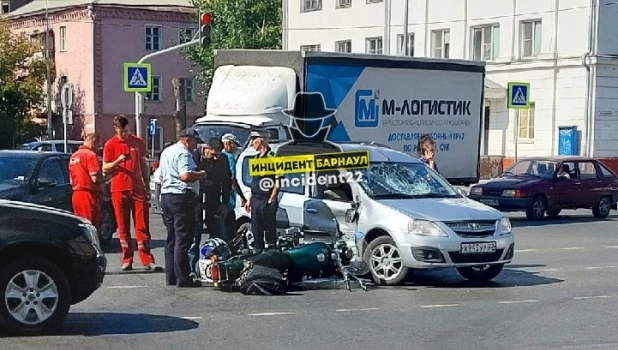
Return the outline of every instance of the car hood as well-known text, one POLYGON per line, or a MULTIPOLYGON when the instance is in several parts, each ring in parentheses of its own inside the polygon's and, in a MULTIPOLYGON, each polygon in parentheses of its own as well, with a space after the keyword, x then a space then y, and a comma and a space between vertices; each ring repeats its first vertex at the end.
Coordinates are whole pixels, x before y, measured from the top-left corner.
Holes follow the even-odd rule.
POLYGON ((501 212, 475 201, 465 198, 428 198, 424 199, 400 199, 378 200, 378 203, 382 204, 416 219, 442 222, 451 221, 490 220, 499 220, 504 216, 501 212))
POLYGON ((33 217, 39 214, 48 215, 61 215, 66 217, 72 219, 82 222, 87 223, 88 221, 77 216, 73 213, 69 211, 25 202, 0 199, 0 208, 10 208, 22 210, 27 210, 32 211, 33 217))
POLYGON ((487 189, 508 189, 524 187, 529 185, 536 184, 543 180, 543 178, 524 176, 520 177, 502 177, 491 180, 480 186, 487 189))

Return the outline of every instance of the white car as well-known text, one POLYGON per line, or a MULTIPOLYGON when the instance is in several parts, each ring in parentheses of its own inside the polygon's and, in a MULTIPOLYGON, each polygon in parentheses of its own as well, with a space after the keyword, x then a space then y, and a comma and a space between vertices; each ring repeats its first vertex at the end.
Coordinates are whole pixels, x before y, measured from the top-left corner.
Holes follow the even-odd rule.
MULTIPOLYGON (((498 276, 505 265, 512 261, 514 254, 514 239, 509 219, 499 211, 467 198, 461 191, 454 188, 445 179, 418 160, 404 153, 379 145, 364 143, 332 144, 332 149, 307 149, 304 154, 349 151, 369 151, 370 168, 359 170, 362 177, 359 182, 333 185, 307 184, 305 186, 282 188, 279 197, 280 217, 286 217, 284 225, 301 227, 312 216, 312 222, 327 220, 334 213, 343 234, 365 233, 365 243, 359 253, 370 266, 374 281, 383 285, 398 285, 403 283, 408 273, 416 269, 450 268, 455 267, 464 278, 475 281, 488 281, 498 276)), ((238 182, 244 193, 250 194, 251 177, 248 168, 248 160, 257 153, 251 147, 239 154, 237 165, 238 182)), ((238 224, 245 227, 250 226, 250 214, 238 205, 236 212, 238 224)), ((323 174, 288 174, 288 178, 317 175, 323 174)), ((276 152, 282 144, 272 144, 271 148, 276 152)))

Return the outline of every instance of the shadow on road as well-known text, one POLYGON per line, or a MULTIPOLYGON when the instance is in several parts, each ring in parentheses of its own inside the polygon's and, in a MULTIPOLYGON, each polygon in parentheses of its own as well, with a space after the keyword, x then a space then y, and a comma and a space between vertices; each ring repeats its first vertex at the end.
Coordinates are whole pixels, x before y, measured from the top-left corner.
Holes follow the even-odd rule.
POLYGON ((163 315, 138 314, 122 313, 70 313, 65 323, 63 332, 57 335, 68 336, 74 335, 89 336, 112 335, 145 334, 150 333, 163 333, 185 331, 198 328, 199 324, 194 321, 181 318, 163 315))
MULTIPOLYGON (((112 238, 109 243, 102 247, 105 254, 121 253, 120 243, 118 238, 112 238)), ((165 240, 161 239, 151 239, 151 249, 161 248, 165 248, 165 240)), ((133 244, 134 250, 137 246, 137 244, 133 238, 133 244)))
POLYGON ((449 269, 433 271, 415 271, 408 279, 410 286, 424 287, 429 288, 506 288, 528 286, 534 286, 554 284, 563 282, 564 280, 542 276, 537 272, 530 272, 513 269, 516 268, 522 268, 541 267, 545 265, 510 265, 503 270, 501 274, 492 281, 488 282, 472 282, 467 280, 462 277, 454 270, 449 269))
POLYGON ((592 217, 593 216, 587 217, 572 215, 567 216, 559 216, 559 217, 550 219, 548 218, 538 221, 530 221, 524 218, 511 218, 511 223, 514 228, 523 227, 534 227, 552 225, 561 225, 579 223, 586 223, 607 222, 616 221, 614 217, 609 217, 606 219, 600 219, 592 217))

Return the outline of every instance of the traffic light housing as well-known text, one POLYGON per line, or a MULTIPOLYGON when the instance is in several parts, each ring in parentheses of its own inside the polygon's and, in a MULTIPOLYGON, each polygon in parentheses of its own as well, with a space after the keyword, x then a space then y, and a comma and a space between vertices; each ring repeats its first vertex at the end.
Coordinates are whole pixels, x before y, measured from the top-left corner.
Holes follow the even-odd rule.
POLYGON ((212 15, 208 12, 201 12, 199 18, 200 23, 199 36, 199 40, 200 44, 203 48, 207 48, 211 43, 211 37, 210 39, 211 31, 211 25, 212 15))

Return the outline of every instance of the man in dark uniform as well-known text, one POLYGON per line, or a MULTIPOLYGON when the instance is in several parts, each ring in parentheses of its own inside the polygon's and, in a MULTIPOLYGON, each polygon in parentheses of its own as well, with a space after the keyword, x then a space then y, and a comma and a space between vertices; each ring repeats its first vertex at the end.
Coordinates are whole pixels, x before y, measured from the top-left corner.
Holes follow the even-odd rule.
MULTIPOLYGON (((245 210, 251 213, 251 230, 255 238, 255 248, 259 250, 275 247, 277 238, 276 225, 276 215, 278 207, 278 197, 279 189, 277 181, 278 177, 274 175, 266 175, 262 176, 254 176, 251 185, 251 195, 249 200, 245 204, 245 210), (271 188, 263 188, 265 183, 272 184, 271 188), (267 177, 271 181, 264 181, 267 177), (265 247, 265 240, 267 245, 265 247)), ((259 133, 254 131, 250 135, 251 146, 259 152, 255 159, 270 158, 277 156, 271 149, 268 144, 267 138, 259 133)))

